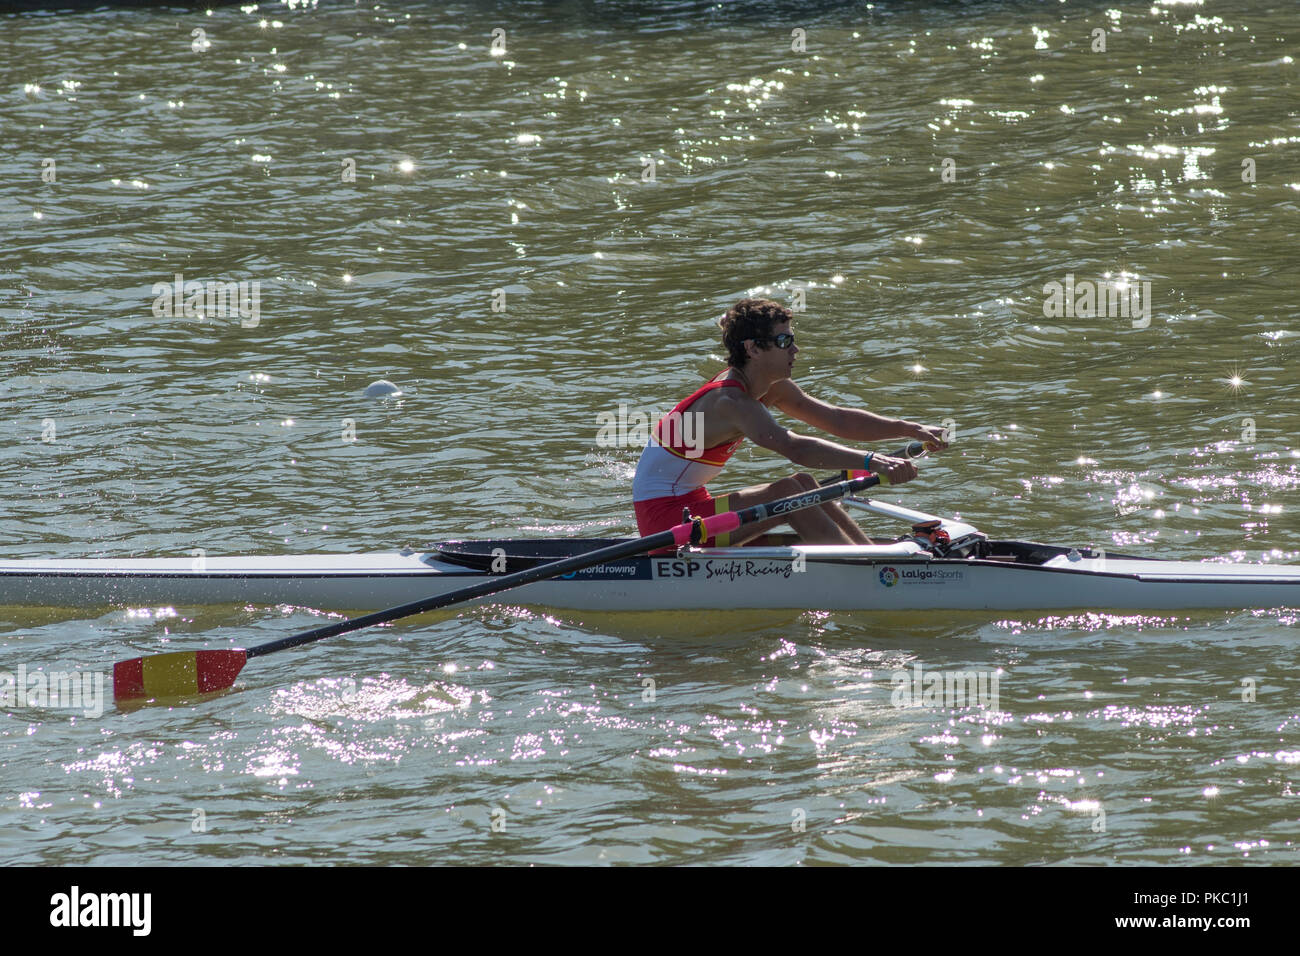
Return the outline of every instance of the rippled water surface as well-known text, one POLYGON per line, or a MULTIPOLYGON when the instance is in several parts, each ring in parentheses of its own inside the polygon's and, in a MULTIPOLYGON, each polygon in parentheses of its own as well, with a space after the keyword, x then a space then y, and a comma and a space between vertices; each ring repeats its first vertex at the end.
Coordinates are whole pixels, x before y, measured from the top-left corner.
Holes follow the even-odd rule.
MULTIPOLYGON (((954 448, 890 497, 924 510, 959 514, 992 535, 1176 557, 1300 563, 1296 265, 1300 188, 1299 25, 1291 2, 900 3, 321 3, 0 15, 0 300, 2 557, 372 551, 460 536, 631 533, 630 478, 640 448, 597 444, 598 414, 666 409, 723 364, 713 319, 742 294, 800 298, 798 382, 824 399, 954 428, 954 448), (190 280, 259 283, 258 317, 169 315, 154 300, 178 272, 190 280), (1048 315, 1045 286, 1067 280, 1149 286, 1149 315, 1048 315), (402 396, 365 398, 375 379, 394 381, 402 396)), ((103 712, 7 707, 0 722, 0 861, 11 863, 1145 863, 1296 862, 1300 757, 1297 610, 1142 614, 592 613, 498 607, 412 619, 249 663, 236 693, 188 707, 103 712), (917 669, 996 674, 989 706, 898 708, 896 676, 917 669)), ((107 672, 116 659, 166 648, 249 646, 322 621, 312 608, 0 609, 0 670, 107 672)), ((772 454, 746 446, 724 475, 733 488, 789 472, 772 454)))

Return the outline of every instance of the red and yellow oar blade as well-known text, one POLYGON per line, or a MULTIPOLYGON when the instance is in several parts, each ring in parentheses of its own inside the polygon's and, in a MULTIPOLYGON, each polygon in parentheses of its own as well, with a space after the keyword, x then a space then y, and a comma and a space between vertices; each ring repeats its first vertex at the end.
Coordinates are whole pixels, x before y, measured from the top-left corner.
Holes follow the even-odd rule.
POLYGON ((114 701, 125 701, 155 698, 188 698, 230 688, 247 661, 245 650, 200 650, 167 653, 120 662, 114 665, 114 701))

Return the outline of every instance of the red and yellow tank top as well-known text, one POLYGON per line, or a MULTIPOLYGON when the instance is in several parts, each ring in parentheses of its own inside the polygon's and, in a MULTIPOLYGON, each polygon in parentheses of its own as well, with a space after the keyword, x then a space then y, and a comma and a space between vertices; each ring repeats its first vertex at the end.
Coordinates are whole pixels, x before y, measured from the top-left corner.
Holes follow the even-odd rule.
POLYGON ((688 410, 702 396, 718 388, 735 387, 748 391, 743 382, 735 379, 714 380, 707 383, 679 403, 656 423, 640 458, 633 482, 633 501, 684 496, 703 486, 719 474, 736 449, 744 440, 743 436, 728 442, 708 448, 702 447, 704 429, 703 414, 688 410))

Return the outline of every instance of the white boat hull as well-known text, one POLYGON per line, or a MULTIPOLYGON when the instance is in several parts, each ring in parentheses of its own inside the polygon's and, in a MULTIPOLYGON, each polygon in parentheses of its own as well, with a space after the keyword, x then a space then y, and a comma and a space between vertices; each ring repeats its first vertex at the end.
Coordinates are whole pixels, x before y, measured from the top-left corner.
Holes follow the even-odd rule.
MULTIPOLYGON (((635 611, 746 609, 905 610, 1155 610, 1300 607, 1300 567, 1163 561, 1125 557, 1071 557, 1065 549, 1019 542, 992 542, 1013 553, 1013 559, 932 558, 911 543, 871 548, 737 548, 625 559, 574 574, 566 579, 539 582, 476 602, 536 605, 572 609, 635 611)), ((0 560, 0 605, 79 607, 124 606, 289 605, 338 610, 376 610, 442 594, 488 577, 486 543, 481 543, 478 567, 438 551, 287 557, 225 557, 156 559, 0 560)), ((532 562, 558 554, 533 555, 532 562)))

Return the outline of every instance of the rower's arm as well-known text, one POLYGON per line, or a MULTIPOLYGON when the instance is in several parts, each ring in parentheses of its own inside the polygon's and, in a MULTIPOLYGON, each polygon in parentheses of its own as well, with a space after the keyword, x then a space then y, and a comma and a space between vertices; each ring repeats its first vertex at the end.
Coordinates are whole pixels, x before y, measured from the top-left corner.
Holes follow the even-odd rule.
POLYGON ((817 469, 858 469, 863 467, 865 452, 857 450, 812 436, 800 435, 790 431, 778 423, 764 405, 746 397, 738 397, 718 404, 716 413, 739 429, 752 441, 783 456, 801 467, 817 469))
POLYGON ((769 404, 806 423, 846 440, 868 442, 886 441, 898 438, 928 440, 932 437, 918 423, 884 417, 870 412, 831 405, 809 396, 792 381, 787 378, 774 384, 765 397, 769 404))

